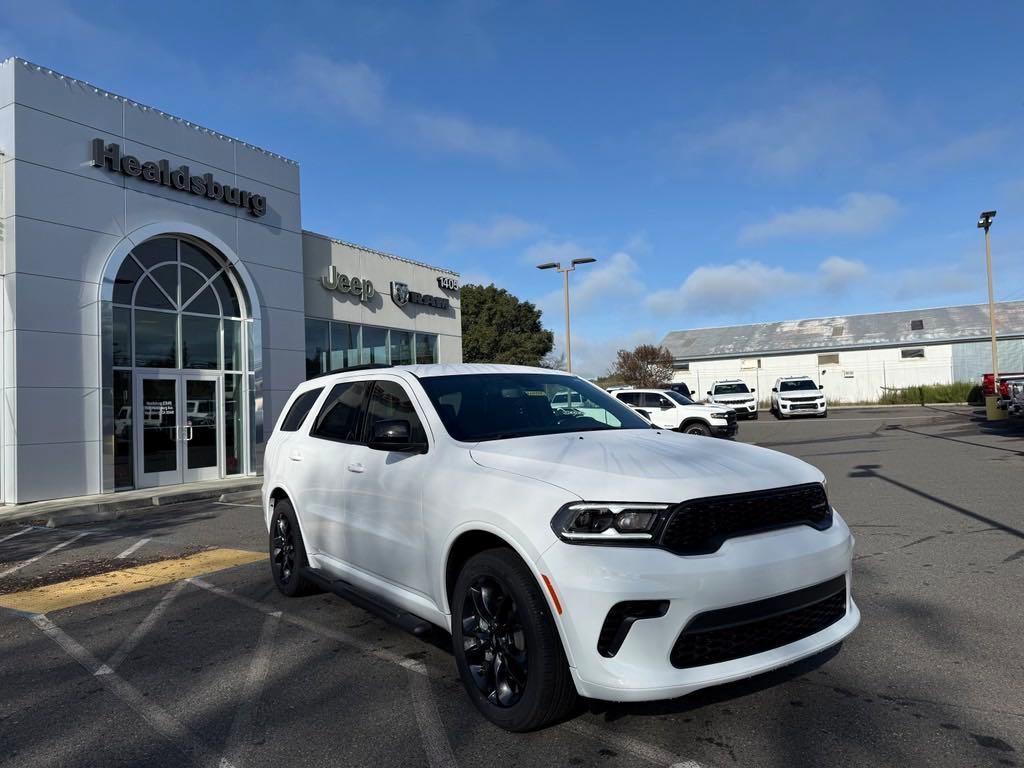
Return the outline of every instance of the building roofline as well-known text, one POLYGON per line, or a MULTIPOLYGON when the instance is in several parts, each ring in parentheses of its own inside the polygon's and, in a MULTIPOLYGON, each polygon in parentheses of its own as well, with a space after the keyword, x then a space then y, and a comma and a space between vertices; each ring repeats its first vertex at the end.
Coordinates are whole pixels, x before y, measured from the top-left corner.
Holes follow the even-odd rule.
POLYGON ((394 254, 382 251, 327 235, 303 229, 302 234, 312 236, 337 244, 342 245, 376 255, 381 256, 424 268, 457 276, 460 274, 452 269, 437 266, 395 255, 394 254))
POLYGON ((216 138, 238 144, 252 150, 295 166, 299 165, 297 161, 240 139, 214 130, 130 98, 115 93, 99 87, 81 79, 69 76, 50 68, 39 65, 17 56, 11 56, 0 62, 0 66, 5 66, 13 62, 68 82, 84 87, 91 88, 95 93, 156 114, 164 118, 216 138))
MULTIPOLYGON (((675 333, 687 333, 699 331, 749 327, 787 323, 798 323, 828 320, 847 320, 852 318, 873 316, 885 314, 907 314, 917 312, 927 312, 935 310, 961 309, 971 307, 988 307, 987 301, 977 303, 951 306, 945 305, 922 307, 904 310, 883 310, 871 312, 841 315, 832 315, 794 319, 771 320, 749 323, 709 326, 670 330, 665 333, 665 337, 675 333)), ((1001 305, 1024 303, 1024 300, 1015 299, 994 302, 997 307, 1001 305)))

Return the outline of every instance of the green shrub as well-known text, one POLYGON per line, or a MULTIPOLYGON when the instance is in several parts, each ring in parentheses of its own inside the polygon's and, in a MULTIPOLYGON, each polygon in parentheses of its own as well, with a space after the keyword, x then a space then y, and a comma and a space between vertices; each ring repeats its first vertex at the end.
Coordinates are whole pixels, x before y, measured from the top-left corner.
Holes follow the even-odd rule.
POLYGON ((971 397, 977 397, 980 401, 980 387, 970 382, 955 382, 951 384, 934 384, 886 390, 878 401, 882 404, 899 405, 919 405, 935 403, 950 403, 977 402, 971 397))

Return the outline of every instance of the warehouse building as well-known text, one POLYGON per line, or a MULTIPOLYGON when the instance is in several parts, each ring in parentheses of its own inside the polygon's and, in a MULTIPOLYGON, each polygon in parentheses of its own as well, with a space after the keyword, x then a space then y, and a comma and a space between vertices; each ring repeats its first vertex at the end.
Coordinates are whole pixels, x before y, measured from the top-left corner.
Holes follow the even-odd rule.
MULTIPOLYGON (((876 402, 886 390, 923 385, 962 382, 980 383, 982 374, 991 371, 991 336, 987 304, 822 318, 669 332, 660 343, 672 353, 675 369, 674 380, 684 382, 701 397, 716 379, 741 379, 757 391, 760 401, 766 402, 777 377, 807 375, 823 386, 831 402, 876 402)), ((997 303, 996 312, 1000 372, 1024 371, 1024 301, 997 303)))
POLYGON ((0 417, 0 503, 13 503, 260 474, 266 437, 295 385, 311 375, 365 363, 462 362, 458 275, 449 271, 302 230, 299 167, 294 161, 24 60, 12 58, 0 63, 0 287, 3 291, 0 380, 5 402, 0 417))

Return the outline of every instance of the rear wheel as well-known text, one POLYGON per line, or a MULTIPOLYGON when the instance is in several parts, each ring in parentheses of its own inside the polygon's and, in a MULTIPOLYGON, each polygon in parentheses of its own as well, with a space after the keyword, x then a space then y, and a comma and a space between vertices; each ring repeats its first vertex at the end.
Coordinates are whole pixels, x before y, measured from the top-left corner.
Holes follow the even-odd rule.
POLYGON ((466 563, 456 582, 452 600, 453 647, 459 674, 473 703, 488 720, 505 729, 518 732, 533 730, 554 722, 568 714, 576 700, 576 692, 548 603, 528 567, 515 553, 507 549, 490 549, 475 555, 466 563))
POLYGON ((684 425, 681 430, 683 433, 688 434, 704 436, 710 436, 711 432, 710 428, 702 422, 692 422, 692 423, 684 425))
POLYGON ((287 499, 281 499, 275 504, 269 532, 269 549, 271 570, 275 584, 280 592, 290 598, 315 592, 317 588, 302 576, 302 571, 308 564, 305 548, 295 514, 291 504, 287 499))

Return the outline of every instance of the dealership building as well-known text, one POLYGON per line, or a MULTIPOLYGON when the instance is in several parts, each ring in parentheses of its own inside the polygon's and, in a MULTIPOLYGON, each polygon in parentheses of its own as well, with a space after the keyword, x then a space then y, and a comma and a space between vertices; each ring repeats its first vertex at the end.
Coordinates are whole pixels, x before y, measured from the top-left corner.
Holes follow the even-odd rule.
MULTIPOLYGON (((982 374, 992 371, 991 338, 988 304, 830 317, 735 326, 672 331, 660 343, 674 356, 674 380, 684 382, 702 398, 715 380, 739 379, 757 390, 760 401, 767 402, 776 379, 786 376, 809 376, 824 387, 827 397, 834 402, 876 402, 884 392, 915 386, 961 382, 980 383, 982 374)), ((1024 372, 1024 301, 996 303, 999 372, 1024 372)))
POLYGON ((266 437, 294 386, 311 375, 368 363, 461 362, 458 274, 303 230, 299 166, 294 161, 21 59, 0 62, 0 276, 3 292, 0 376, 5 400, 0 420, 0 503, 15 503, 260 474, 266 437))

